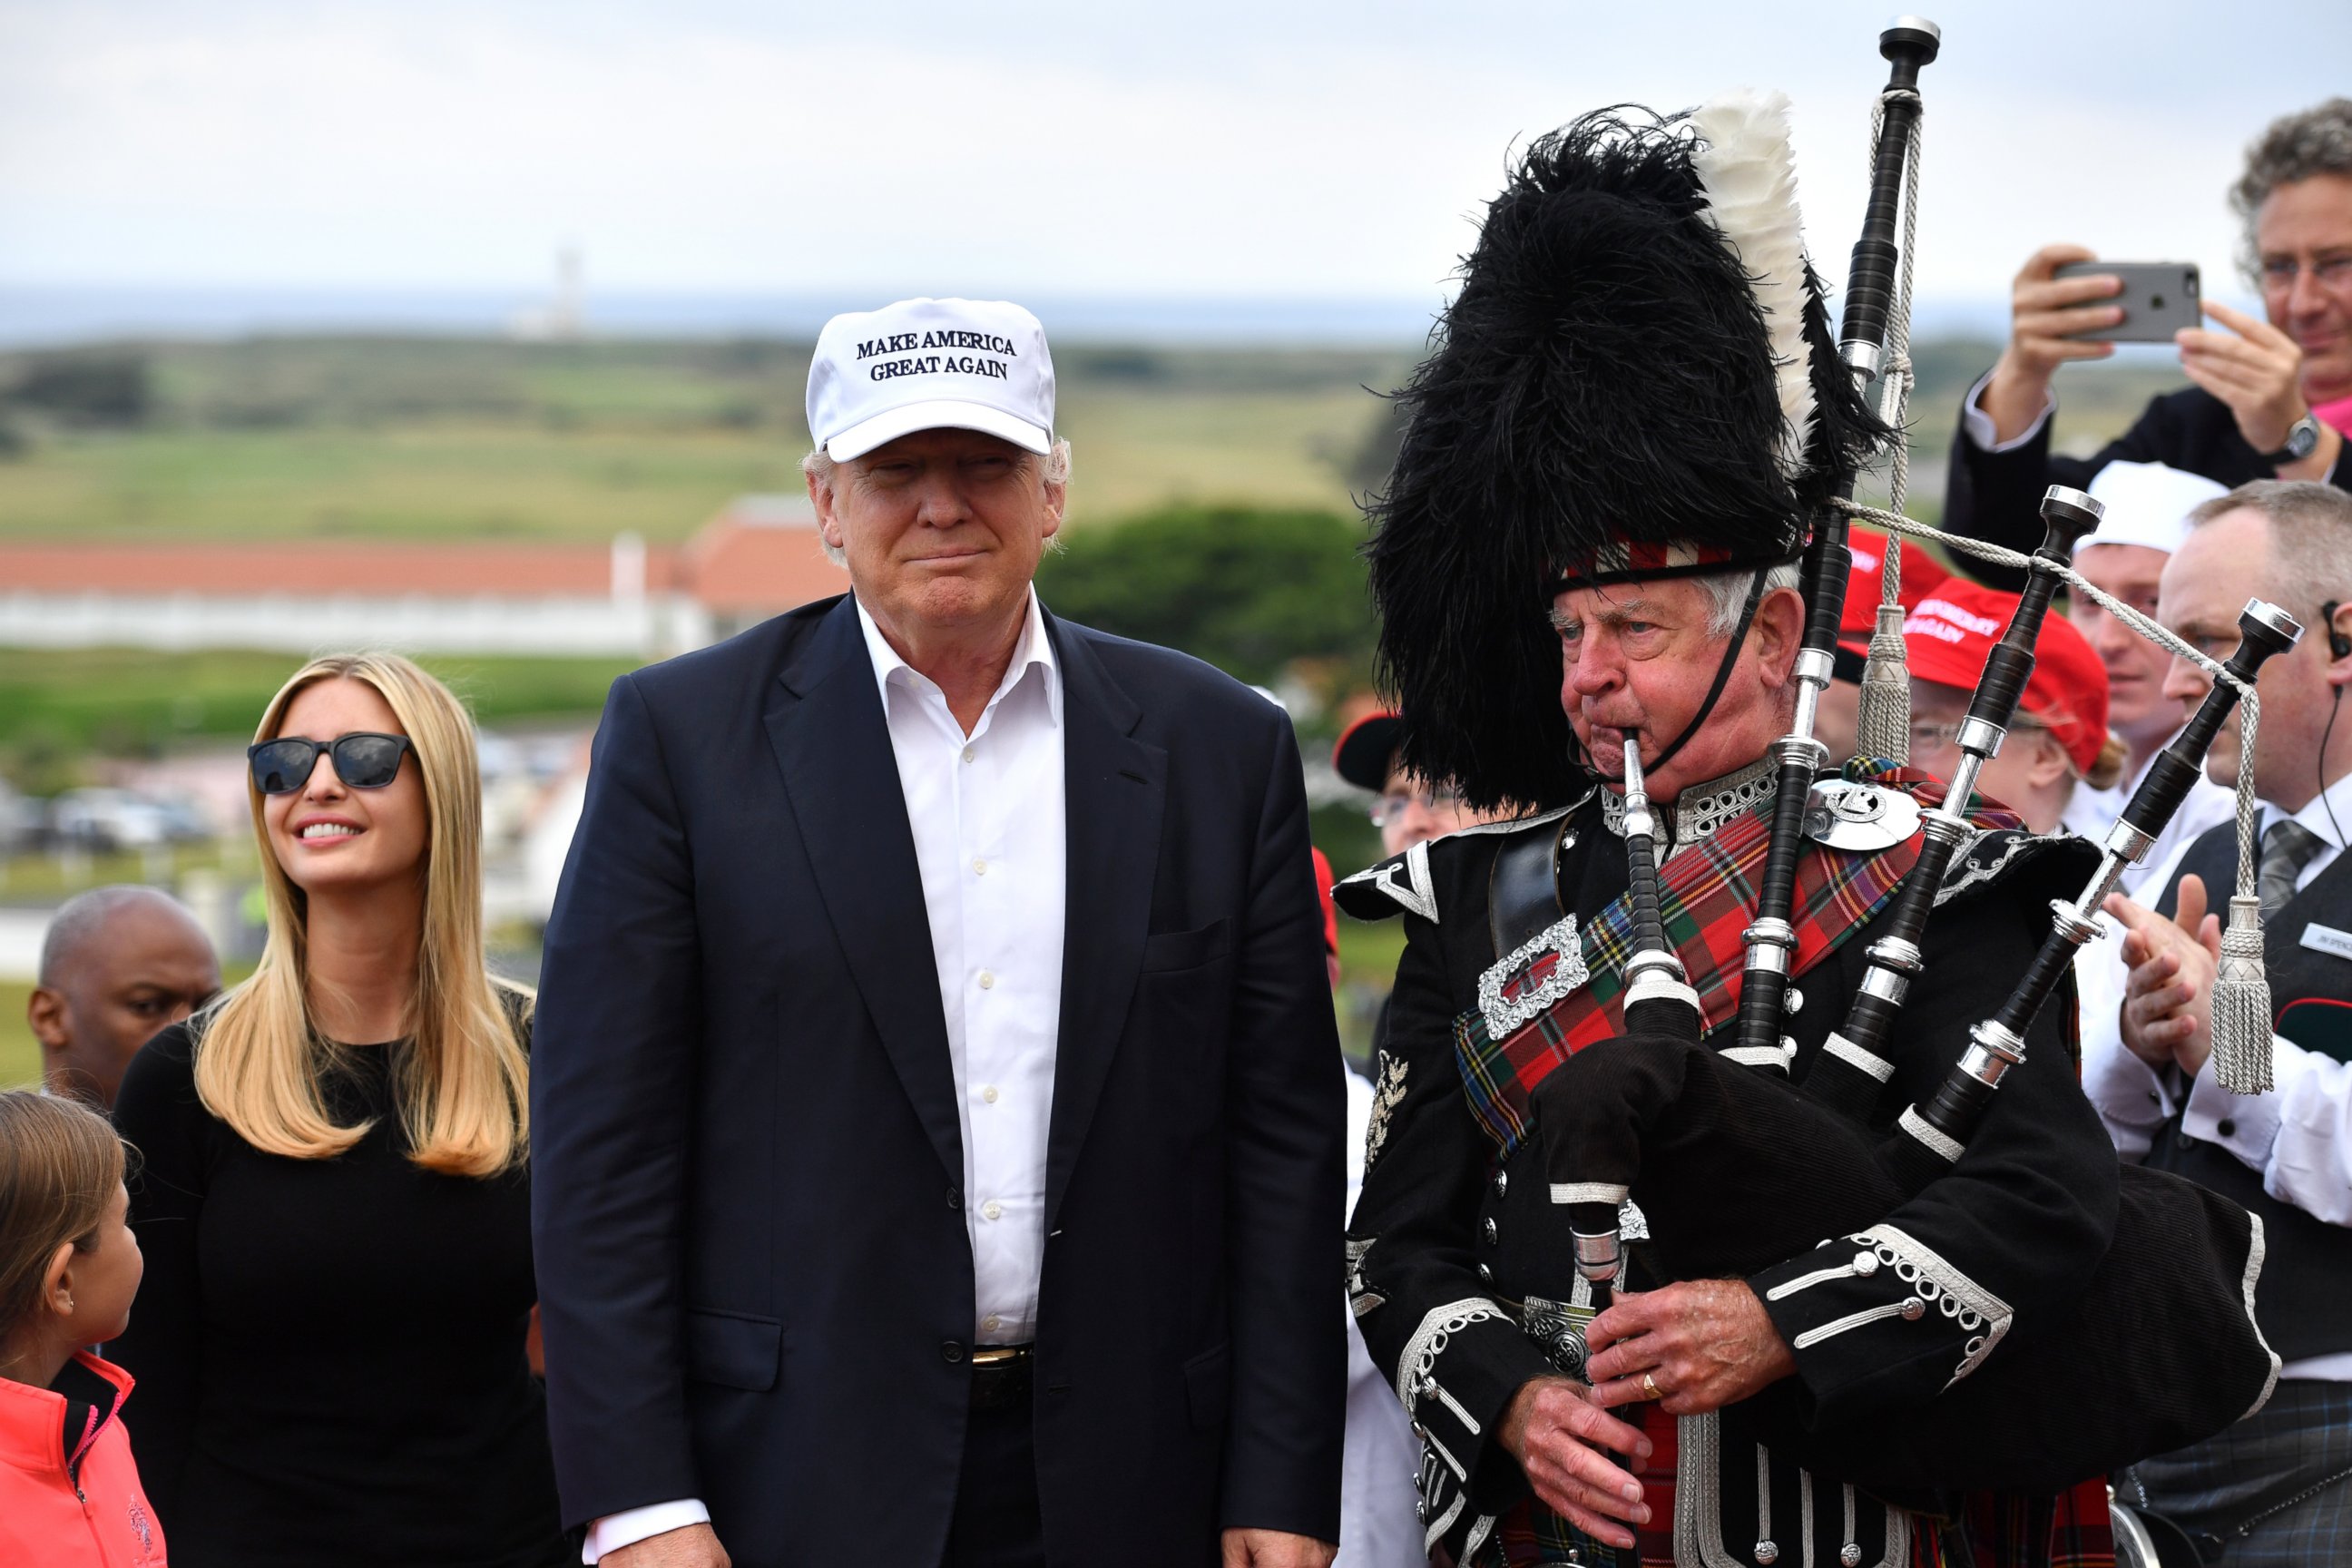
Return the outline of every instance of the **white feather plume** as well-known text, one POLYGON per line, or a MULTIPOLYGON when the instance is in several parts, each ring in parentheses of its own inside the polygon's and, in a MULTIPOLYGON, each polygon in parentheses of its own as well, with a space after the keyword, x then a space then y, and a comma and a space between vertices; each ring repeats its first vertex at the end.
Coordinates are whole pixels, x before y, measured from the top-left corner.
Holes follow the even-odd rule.
POLYGON ((1778 458, 1783 473, 1793 478, 1801 471, 1816 416, 1808 343, 1803 333, 1805 258, 1789 129, 1789 100, 1784 94, 1741 89, 1723 95, 1692 112, 1691 122, 1702 139, 1694 163, 1707 197, 1706 215, 1738 251, 1764 318, 1776 366, 1783 427, 1778 458))

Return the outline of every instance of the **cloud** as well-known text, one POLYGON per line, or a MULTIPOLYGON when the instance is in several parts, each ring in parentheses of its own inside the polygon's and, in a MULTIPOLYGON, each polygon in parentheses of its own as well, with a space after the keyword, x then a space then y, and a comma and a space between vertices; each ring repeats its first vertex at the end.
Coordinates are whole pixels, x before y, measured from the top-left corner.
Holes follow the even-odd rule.
MULTIPOLYGON (((1730 85, 1780 85, 1795 98, 1801 187, 1820 265, 1837 278, 1860 216, 1879 7, 1813 7, 1802 33, 1759 25, 1754 7, 1718 2, 1630 17, 1554 5, 1202 5, 1170 10, 899 4, 791 20, 753 5, 447 5, 0 6, 0 269, 10 281, 471 286, 538 281, 559 243, 584 245, 593 288, 1419 295, 1439 291, 1515 142, 1595 104, 1630 99, 1676 106, 1730 85)), ((1920 288, 1931 295, 1994 296, 2034 245, 2066 237, 2115 254, 2228 264, 2231 235, 2221 196, 2243 142, 2269 115, 2322 96, 2352 28, 2335 5, 2304 7, 2308 47, 2235 65, 2179 1, 2069 15, 2070 51, 2032 37, 2046 9, 1999 5, 1949 28, 1946 58, 1930 70, 1920 288)))

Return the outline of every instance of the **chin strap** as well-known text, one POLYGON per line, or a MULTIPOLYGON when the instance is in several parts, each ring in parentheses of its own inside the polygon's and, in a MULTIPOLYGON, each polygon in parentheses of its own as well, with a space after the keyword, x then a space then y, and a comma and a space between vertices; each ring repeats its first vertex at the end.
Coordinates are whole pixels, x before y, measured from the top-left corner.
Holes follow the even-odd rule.
POLYGON ((1772 567, 1769 564, 1755 571, 1738 623, 1730 637, 1713 681, 1699 709, 1683 731, 1645 765, 1652 773, 1668 764, 1708 718, 1725 689, 1760 604, 1765 584, 1772 567))

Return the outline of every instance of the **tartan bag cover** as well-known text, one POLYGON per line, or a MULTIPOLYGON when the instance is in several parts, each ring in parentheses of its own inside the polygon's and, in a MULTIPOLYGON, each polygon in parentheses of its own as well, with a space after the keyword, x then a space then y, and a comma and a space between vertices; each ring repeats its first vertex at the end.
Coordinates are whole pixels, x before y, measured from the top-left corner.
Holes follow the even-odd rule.
MULTIPOLYGON (((1622 1034, 1623 968, 1633 942, 1630 896, 1620 896, 1579 935, 1587 981, 1498 1040, 1479 1008, 1468 1009, 1454 1023, 1457 1058, 1472 1113, 1507 1159, 1525 1136, 1529 1095, 1551 1069, 1585 1047, 1622 1034)), ((1751 922, 1769 848, 1771 803, 1768 799, 1659 868, 1660 908, 1665 931, 1699 997, 1706 1033, 1717 1029, 1737 1015, 1746 956, 1740 933, 1751 922)), ((1883 907, 1917 860, 1922 836, 1917 835, 1884 851, 1844 851, 1810 841, 1801 856, 1790 920, 1799 940, 1790 967, 1792 979, 1818 964, 1883 907)), ((1926 809, 1942 804, 1947 786, 1933 775, 1880 762, 1850 773, 1853 781, 1900 791, 1926 809)), ((1979 829, 2015 829, 2022 819, 1979 796, 1971 799, 1969 820, 1979 829)), ((1562 961, 1558 954, 1538 952, 1522 973, 1504 978, 1504 994, 1562 961)))

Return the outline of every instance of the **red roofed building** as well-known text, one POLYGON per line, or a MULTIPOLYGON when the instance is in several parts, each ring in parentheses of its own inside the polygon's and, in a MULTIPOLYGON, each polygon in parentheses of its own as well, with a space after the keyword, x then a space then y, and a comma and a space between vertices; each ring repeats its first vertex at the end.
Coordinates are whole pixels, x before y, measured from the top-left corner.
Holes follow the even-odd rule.
POLYGON ((627 532, 603 545, 570 543, 427 543, 341 541, 151 544, 0 542, 0 647, 265 647, 302 653, 327 645, 385 647, 420 651, 662 657, 710 643, 782 611, 847 589, 846 574, 824 557, 808 503, 801 497, 741 496, 681 546, 649 546, 627 532))

